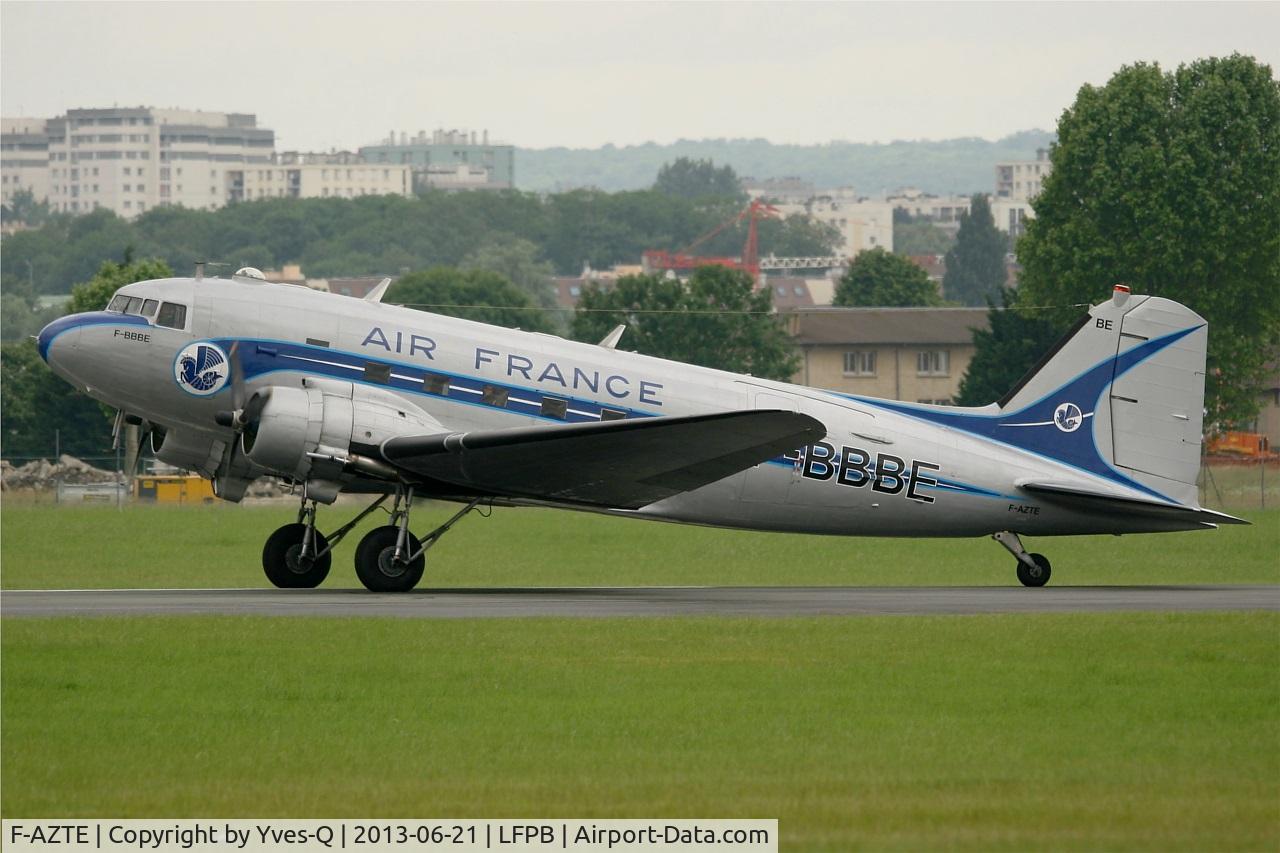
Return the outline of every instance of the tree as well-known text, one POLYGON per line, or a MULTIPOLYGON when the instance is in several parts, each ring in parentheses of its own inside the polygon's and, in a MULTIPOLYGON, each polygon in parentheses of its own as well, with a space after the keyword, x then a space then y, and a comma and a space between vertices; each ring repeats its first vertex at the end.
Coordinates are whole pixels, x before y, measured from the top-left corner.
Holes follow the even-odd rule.
POLYGON ((174 273, 166 262, 156 259, 132 261, 132 249, 126 249, 125 260, 121 263, 105 260, 90 281, 73 287, 71 299, 67 305, 67 313, 80 313, 105 309, 114 293, 121 287, 133 282, 172 277, 174 273))
MULTIPOLYGON (((70 384, 55 376, 38 354, 32 341, 4 345, 2 386, 4 396, 2 433, 6 455, 52 455, 54 450, 54 430, 60 431, 63 451, 77 455, 104 453, 110 449, 109 411, 91 398, 76 391, 70 384)), ((124 262, 103 261, 92 280, 73 287, 72 296, 66 307, 66 313, 79 313, 103 309, 119 287, 133 282, 172 276, 172 270, 162 261, 152 260, 132 261, 132 249, 126 249, 124 262)), ((7 315, 10 303, 5 302, 7 315)))
POLYGON ((903 257, 889 253, 880 247, 858 253, 838 283, 833 303, 838 306, 930 306, 942 304, 935 287, 924 270, 903 257))
POLYGON ((63 313, 58 306, 40 309, 20 293, 3 292, 0 296, 0 340, 6 342, 17 341, 36 334, 45 325, 55 319, 63 313))
POLYGON ((1199 60, 1166 74, 1154 63, 1122 67, 1104 87, 1084 86, 1058 123, 1058 142, 1051 150, 1052 167, 1034 204, 1036 213, 1018 247, 1024 300, 1049 306, 1102 301, 1117 281, 1129 284, 1134 293, 1165 296, 1188 305, 1210 323, 1205 422, 1232 423, 1250 420, 1257 412, 1259 386, 1280 335, 1280 88, 1269 67, 1236 53, 1230 57, 1199 60))
POLYGON ((646 275, 622 277, 612 289, 585 288, 573 320, 573 336, 580 341, 599 342, 618 324, 628 325, 619 348, 669 359, 784 381, 793 375, 799 362, 780 319, 773 313, 769 291, 754 291, 748 274, 716 265, 697 268, 686 282, 664 276, 646 275))
POLYGON ((1058 337, 1057 329, 1052 321, 1036 313, 1017 309, 1018 291, 1008 288, 1000 288, 1001 308, 989 301, 989 328, 985 330, 974 329, 975 353, 961 381, 955 403, 964 406, 982 406, 1000 399, 1032 368, 1058 337))
POLYGON ((946 271, 943 281, 943 290, 947 299, 967 305, 980 305, 997 295, 1006 282, 1005 258, 1008 248, 1008 238, 995 227, 989 202, 985 195, 977 194, 972 197, 969 212, 962 214, 955 244, 946 254, 946 271))
POLYGON ((438 314, 448 315, 511 328, 547 332, 551 327, 542 309, 533 303, 528 295, 499 274, 484 270, 460 270, 448 267, 435 267, 427 270, 411 273, 400 278, 389 290, 384 301, 438 314))
POLYGON ((893 250, 895 254, 907 256, 912 255, 930 255, 947 254, 955 244, 955 237, 931 222, 923 220, 919 221, 897 222, 897 215, 902 209, 896 207, 893 231, 893 250))
MULTIPOLYGON (((840 231, 835 227, 805 215, 793 215, 782 219, 764 219, 758 222, 758 237, 762 255, 772 254, 784 257, 821 257, 834 255, 841 240, 840 231)), ((746 225, 737 230, 741 235, 736 244, 735 256, 739 253, 746 239, 746 225)))
POLYGON ((532 302, 546 309, 557 309, 556 291, 553 279, 554 271, 550 264, 540 258, 537 246, 529 240, 508 236, 503 236, 466 255, 459 264, 462 270, 478 269, 497 273, 509 281, 526 294, 532 302))
POLYGON ((80 456, 108 455, 111 447, 110 423, 99 404, 53 374, 39 355, 32 340, 0 346, 0 385, 3 389, 4 405, 0 409, 0 434, 6 458, 54 457, 56 444, 60 444, 62 452, 80 456))
POLYGON ((29 188, 21 188, 13 192, 8 203, 0 209, 0 219, 4 224, 19 223, 29 226, 38 226, 44 223, 50 216, 50 207, 47 201, 36 201, 33 193, 29 188))
POLYGON ((712 160, 682 157, 663 165, 659 170, 652 189, 665 195, 688 199, 700 199, 714 197, 745 198, 740 182, 732 167, 727 165, 717 168, 712 160))

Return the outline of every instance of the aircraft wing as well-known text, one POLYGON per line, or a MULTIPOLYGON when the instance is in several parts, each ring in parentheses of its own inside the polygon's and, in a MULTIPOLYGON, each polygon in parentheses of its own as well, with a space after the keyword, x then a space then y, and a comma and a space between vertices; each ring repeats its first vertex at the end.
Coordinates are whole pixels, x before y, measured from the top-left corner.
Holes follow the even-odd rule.
POLYGON ((1081 508, 1182 521, 1189 520, 1213 525, 1220 524, 1250 524, 1246 520, 1215 511, 1194 507, 1165 504, 1102 491, 1096 491, 1070 484, 1047 482, 1022 481, 1017 483, 1020 488, 1046 499, 1081 508))
POLYGON ((650 418, 399 437, 386 440, 380 448, 385 461, 408 473, 487 494, 579 504, 635 509, 668 497, 703 486, 822 438, 826 428, 813 417, 788 411, 752 410, 693 416, 650 418))

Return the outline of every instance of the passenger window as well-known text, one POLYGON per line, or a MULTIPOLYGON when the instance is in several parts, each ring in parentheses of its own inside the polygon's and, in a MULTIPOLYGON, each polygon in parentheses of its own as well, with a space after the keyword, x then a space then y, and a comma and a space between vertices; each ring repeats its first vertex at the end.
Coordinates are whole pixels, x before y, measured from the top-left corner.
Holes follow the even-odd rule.
POLYGON ((482 402, 489 405, 500 407, 506 407, 508 398, 508 389, 502 387, 490 385, 484 385, 482 391, 482 402))
POLYGON ((366 381, 381 384, 389 384, 391 376, 391 366, 388 364, 382 364, 374 362, 367 362, 364 369, 363 377, 366 381))
POLYGON ((442 396, 446 396, 449 394, 450 382, 450 377, 432 374, 428 374, 424 380, 424 390, 430 394, 442 396))
POLYGON ((142 310, 141 312, 143 316, 150 318, 154 317, 159 305, 158 300, 152 299, 146 299, 143 304, 142 310))
POLYGON ((600 412, 600 421, 607 421, 626 419, 627 416, 625 412, 607 408, 602 408, 600 412))
POLYGON ((541 414, 546 417, 561 419, 565 419, 567 412, 567 400, 553 397, 544 397, 541 402, 541 414))
POLYGON ((185 329, 186 306, 177 303, 163 302, 157 316, 156 325, 177 329, 185 329))

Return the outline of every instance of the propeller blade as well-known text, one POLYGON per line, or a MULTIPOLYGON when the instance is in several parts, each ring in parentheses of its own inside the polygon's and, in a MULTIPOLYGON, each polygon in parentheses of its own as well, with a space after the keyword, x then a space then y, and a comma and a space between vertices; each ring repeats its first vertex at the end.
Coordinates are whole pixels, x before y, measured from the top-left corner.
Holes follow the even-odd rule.
POLYGON ((115 451, 119 449, 122 435, 125 411, 122 409, 118 410, 114 419, 112 431, 112 450, 115 451))
POLYGON ((233 410, 240 411, 245 405, 245 387, 243 370, 239 355, 240 341, 234 341, 231 346, 228 355, 229 360, 230 378, 232 389, 232 396, 233 410))
POLYGON ((136 445, 130 448, 131 458, 125 460, 124 470, 132 477, 140 476, 144 449, 148 444, 154 425, 149 421, 143 420, 138 428, 138 439, 136 445))

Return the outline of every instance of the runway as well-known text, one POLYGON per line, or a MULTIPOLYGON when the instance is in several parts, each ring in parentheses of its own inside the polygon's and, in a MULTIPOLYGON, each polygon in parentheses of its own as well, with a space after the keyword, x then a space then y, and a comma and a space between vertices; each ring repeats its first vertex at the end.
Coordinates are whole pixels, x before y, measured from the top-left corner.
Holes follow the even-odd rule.
POLYGON ((375 594, 360 590, 195 589, 181 590, 11 590, 0 592, 0 616, 14 617, 174 615, 221 615, 437 618, 706 616, 711 615, 780 617, 1146 611, 1280 611, 1280 585, 1259 586, 1023 587, 708 587, 423 589, 406 594, 375 594))

